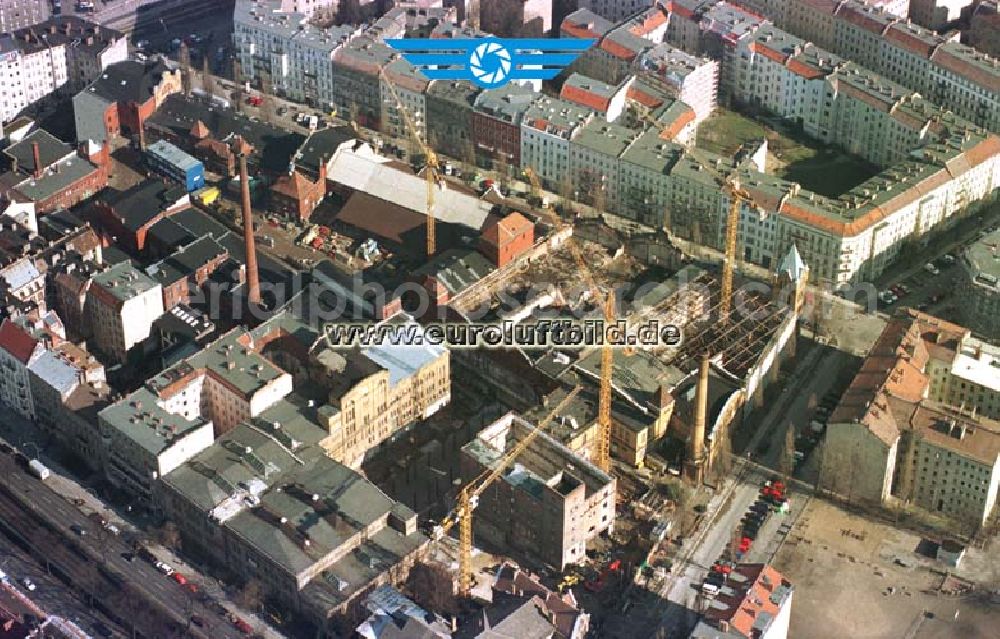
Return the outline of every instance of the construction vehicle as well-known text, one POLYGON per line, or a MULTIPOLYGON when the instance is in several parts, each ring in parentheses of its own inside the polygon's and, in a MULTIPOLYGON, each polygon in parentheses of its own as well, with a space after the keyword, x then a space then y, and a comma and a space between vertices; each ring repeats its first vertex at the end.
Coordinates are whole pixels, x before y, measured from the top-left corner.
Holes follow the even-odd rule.
POLYGON ((388 89, 402 116, 407 129, 410 135, 425 156, 425 176, 427 184, 426 239, 426 253, 428 260, 436 254, 436 220, 434 216, 435 193, 441 173, 437 155, 422 138, 411 116, 396 91, 392 82, 385 73, 384 68, 380 68, 379 73, 382 80, 388 89))
POLYGON ((558 586, 558 590, 560 593, 565 592, 565 590, 580 583, 582 579, 580 575, 575 573, 571 573, 563 577, 558 586))
POLYGON ((447 535, 455 525, 459 525, 459 595, 468 596, 472 587, 472 577, 473 511, 477 507, 479 498, 536 439, 576 396, 581 388, 576 387, 531 431, 495 464, 460 489, 456 508, 434 528, 434 537, 437 541, 447 535))

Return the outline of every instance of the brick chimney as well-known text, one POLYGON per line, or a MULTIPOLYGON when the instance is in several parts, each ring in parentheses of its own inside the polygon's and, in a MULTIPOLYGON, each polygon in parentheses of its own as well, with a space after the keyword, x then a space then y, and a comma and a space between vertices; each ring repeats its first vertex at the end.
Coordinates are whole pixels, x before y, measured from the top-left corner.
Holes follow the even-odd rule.
POLYGON ((253 304, 260 305, 260 293, 252 211, 247 163, 247 150, 241 137, 237 137, 234 144, 234 150, 238 155, 242 205, 242 215, 245 244, 248 293, 248 301, 253 304))
POLYGON ((40 155, 40 148, 38 142, 32 142, 32 148, 34 164, 34 172, 33 174, 36 179, 41 177, 42 173, 42 169, 40 155))

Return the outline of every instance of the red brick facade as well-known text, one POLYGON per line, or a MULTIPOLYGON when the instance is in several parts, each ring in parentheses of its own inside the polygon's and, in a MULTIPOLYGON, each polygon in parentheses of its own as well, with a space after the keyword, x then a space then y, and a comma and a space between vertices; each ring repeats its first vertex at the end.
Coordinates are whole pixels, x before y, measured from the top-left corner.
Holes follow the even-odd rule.
POLYGON ((302 221, 308 221, 312 213, 326 194, 327 190, 326 169, 326 163, 321 161, 318 180, 314 183, 297 171, 293 171, 290 175, 281 176, 271 188, 272 208, 275 212, 290 218, 302 221))
POLYGON ((503 157, 508 164, 513 167, 520 167, 520 146, 521 140, 520 127, 475 111, 472 116, 472 135, 477 151, 495 159, 503 157))
POLYGON ((534 243, 534 224, 520 213, 514 212, 484 230, 481 240, 480 247, 483 254, 498 268, 502 268, 530 249, 534 243))

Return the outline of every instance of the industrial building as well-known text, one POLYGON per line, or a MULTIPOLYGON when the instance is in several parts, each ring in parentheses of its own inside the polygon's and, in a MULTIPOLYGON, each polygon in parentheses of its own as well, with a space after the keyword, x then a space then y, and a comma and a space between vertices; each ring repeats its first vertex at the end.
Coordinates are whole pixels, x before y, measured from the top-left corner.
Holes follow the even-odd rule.
POLYGON ((146 162, 150 169, 182 184, 188 192, 200 189, 205 186, 204 168, 202 163, 172 144, 164 140, 160 140, 146 147, 145 152, 146 162))

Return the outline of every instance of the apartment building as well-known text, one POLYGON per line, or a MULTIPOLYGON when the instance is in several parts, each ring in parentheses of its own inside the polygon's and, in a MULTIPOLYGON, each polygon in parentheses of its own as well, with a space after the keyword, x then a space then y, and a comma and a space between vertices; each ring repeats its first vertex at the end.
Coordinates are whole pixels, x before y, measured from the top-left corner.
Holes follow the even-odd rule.
POLYGON ((477 155, 477 164, 491 166, 497 168, 504 165, 518 169, 522 166, 522 139, 521 126, 524 115, 536 100, 536 93, 529 88, 516 85, 509 85, 501 89, 483 91, 475 98, 472 119, 472 137, 477 155))
POLYGON ((321 413, 321 423, 332 433, 327 448, 332 457, 355 469, 381 445, 394 440, 412 425, 431 416, 450 401, 450 362, 447 350, 438 347, 386 346, 369 348, 359 352, 341 349, 324 349, 315 354, 319 370, 316 381, 329 390, 328 405, 321 413))
MULTIPOLYGON (((971 47, 912 23, 881 6, 856 0, 790 0, 784 12, 771 15, 779 26, 804 39, 864 66, 920 94, 927 99, 980 126, 995 132, 1000 131, 1000 61, 971 47)), ((748 4, 740 0, 734 0, 736 4, 748 4)))
POLYGON ((995 58, 1000 57, 1000 15, 996 2, 988 1, 977 2, 968 19, 969 27, 965 34, 968 39, 968 43, 977 50, 995 58))
MULTIPOLYGON (((574 64, 574 69, 587 76, 615 85, 622 83, 635 70, 641 55, 663 42, 668 29, 669 17, 664 9, 656 5, 600 34, 600 43, 582 54, 574 64)), ((604 28, 593 20, 588 12, 576 12, 564 20, 561 32, 576 37, 594 37, 584 35, 604 28)))
POLYGON ((718 106, 719 63, 708 58, 692 55, 667 43, 662 43, 642 53, 637 62, 643 82, 652 84, 657 89, 691 107, 695 114, 695 127, 707 119, 718 106))
POLYGON ((972 526, 982 525, 994 511, 1000 480, 1000 423, 995 418, 998 409, 997 388, 1000 348, 972 338, 966 328, 914 311, 904 309, 889 322, 830 419, 824 448, 820 481, 822 487, 853 500, 887 504, 899 499, 972 526))
POLYGON ((0 33, 6 33, 31 26, 42 22, 48 19, 50 15, 50 5, 48 0, 0 0, 0 33))
MULTIPOLYGON (((909 0, 909 13, 900 17, 908 17, 914 22, 924 27, 937 31, 943 31, 949 24, 957 22, 961 17, 963 9, 973 4, 973 0, 909 0)), ((891 12, 891 8, 885 7, 891 12)))
MULTIPOLYGON (((534 444, 520 455, 509 472, 490 486, 481 496, 474 525, 479 536, 498 546, 543 562, 561 571, 567 564, 579 562, 585 555, 588 543, 602 533, 614 529, 616 480, 545 434, 536 436, 534 444)), ((512 412, 484 428, 470 443, 462 447, 461 466, 462 477, 469 481, 492 466, 515 445, 530 433, 535 426, 512 412)))
POLYGON ((4 33, 0 38, 0 55, 4 61, 0 68, 0 120, 11 120, 23 109, 57 90, 76 91, 95 79, 108 66, 127 58, 127 43, 124 34, 75 18, 77 17, 52 17, 47 21, 4 33))
POLYGON ((34 404, 36 425, 64 450, 93 470, 97 471, 103 445, 98 427, 97 413, 110 404, 111 389, 106 383, 104 366, 83 347, 67 341, 46 350, 29 367, 31 393, 34 404))
POLYGON ((504 37, 541 37, 549 33, 552 28, 552 19, 553 3, 549 0, 494 0, 480 4, 480 26, 484 31, 504 37))
POLYGON ((134 267, 129 260, 117 264, 94 276, 88 291, 84 308, 85 322, 89 328, 93 344, 100 353, 117 363, 126 363, 131 356, 133 347, 142 345, 151 334, 152 325, 164 312, 162 293, 162 286, 134 267))
POLYGON ((431 147, 448 155, 473 164, 475 163, 475 146, 473 140, 473 115, 475 102, 482 90, 470 82, 464 81, 434 81, 429 84, 425 97, 427 113, 426 117, 427 139, 431 147))
POLYGON ((960 261, 961 274, 959 278, 959 310, 964 325, 976 332, 994 339, 1000 338, 1000 262, 997 257, 1000 244, 1000 231, 996 231, 977 240, 963 252, 960 261))
POLYGON ((767 564, 739 564, 734 567, 691 634, 689 639, 787 639, 789 630, 794 587, 783 575, 767 564))
POLYGON ((35 414, 28 371, 30 366, 46 350, 42 341, 33 335, 31 330, 9 319, 4 319, 0 327, 0 393, 0 400, 24 418, 33 419, 35 414))
POLYGON ((315 6, 302 6, 305 12, 297 10, 295 6, 312 3, 291 3, 280 0, 255 0, 247 2, 237 2, 234 14, 234 44, 243 78, 262 87, 266 86, 277 95, 318 107, 331 108, 337 101, 332 62, 337 51, 361 32, 355 26, 348 25, 319 28, 309 21, 315 6))
POLYGON ((329 635, 363 617, 363 596, 382 585, 401 585, 414 563, 425 554, 428 539, 417 530, 417 514, 389 498, 359 473, 328 457, 319 443, 327 434, 316 422, 316 410, 294 395, 280 401, 255 419, 248 419, 162 477, 157 487, 157 501, 166 517, 177 524, 185 544, 202 552, 215 565, 245 581, 259 582, 265 597, 329 635))
POLYGON ((549 190, 557 190, 558 186, 570 169, 570 143, 579 128, 592 120, 596 116, 592 109, 562 99, 539 96, 524 112, 521 122, 520 151, 521 167, 532 167, 549 190))
POLYGON ((380 115, 381 130, 390 136, 406 139, 414 134, 411 127, 417 131, 421 139, 426 139, 427 117, 426 112, 427 108, 425 96, 429 82, 411 63, 400 58, 386 64, 379 78, 382 111, 380 115))
POLYGON ((335 53, 333 67, 334 101, 336 108, 345 118, 356 122, 360 125, 375 129, 381 129, 381 119, 385 108, 383 94, 386 90, 380 76, 381 69, 398 57, 388 46, 366 35, 353 39, 335 53))
POLYGON ((580 10, 586 10, 613 22, 620 22, 656 4, 656 0, 579 0, 577 4, 580 10))

